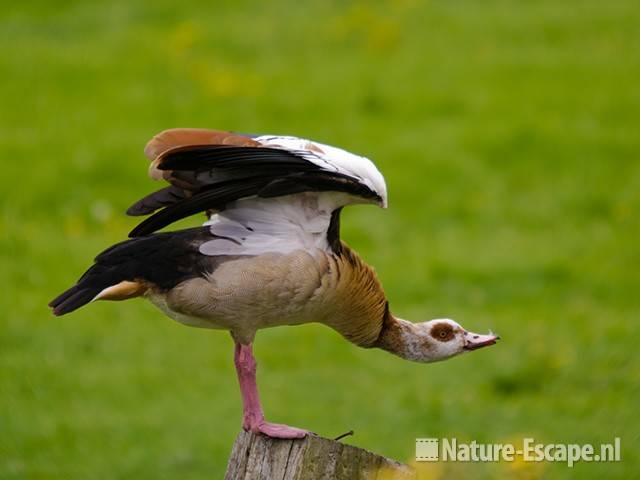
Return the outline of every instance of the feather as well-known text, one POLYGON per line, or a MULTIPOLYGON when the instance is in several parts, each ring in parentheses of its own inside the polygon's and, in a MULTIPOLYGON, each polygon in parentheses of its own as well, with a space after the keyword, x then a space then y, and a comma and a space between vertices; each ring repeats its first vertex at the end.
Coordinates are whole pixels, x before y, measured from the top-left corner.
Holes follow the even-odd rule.
POLYGON ((229 132, 209 129, 191 128, 175 128, 163 131, 153 137, 145 146, 144 153, 150 160, 154 160, 164 153, 174 148, 192 145, 224 145, 247 146, 257 146, 261 145, 250 137, 229 132))
POLYGON ((95 296, 93 300, 123 300, 139 296, 145 293, 148 287, 141 282, 137 282, 125 280, 102 290, 99 294, 95 296))
POLYGON ((193 146, 181 147, 171 150, 159 158, 158 169, 163 170, 205 170, 209 168, 221 168, 230 167, 239 168, 260 165, 279 166, 309 170, 318 168, 294 152, 274 148, 225 146, 217 145, 193 146))
POLYGON ((141 216, 150 214, 158 209, 185 199, 187 196, 186 191, 173 185, 171 185, 148 195, 132 205, 127 209, 126 214, 130 216, 141 216))
POLYGON ((203 211, 209 215, 212 238, 199 249, 207 255, 257 254, 267 251, 290 251, 297 248, 317 248, 338 251, 340 247, 337 209, 352 203, 373 203, 386 207, 386 187, 382 176, 370 161, 337 148, 294 137, 274 136, 250 136, 205 129, 174 129, 162 132, 149 142, 144 152, 152 161, 150 170, 152 178, 165 179, 171 186, 148 195, 130 207, 128 213, 134 215, 154 213, 131 230, 130 237, 138 237, 150 234, 178 220, 203 211))
POLYGON ((223 183, 213 186, 179 202, 169 205, 143 221, 130 232, 129 237, 138 237, 152 233, 178 220, 209 209, 217 210, 223 207, 227 203, 243 197, 254 195, 264 183, 264 179, 258 178, 241 182, 223 183))
POLYGON ((143 295, 148 289, 167 290, 187 279, 201 276, 211 272, 222 262, 231 257, 202 256, 199 252, 199 246, 213 237, 207 227, 199 227, 175 232, 157 234, 125 241, 112 246, 101 253, 95 258, 95 262, 80 278, 76 284, 58 296, 48 304, 57 316, 69 313, 96 299, 117 300, 143 295))

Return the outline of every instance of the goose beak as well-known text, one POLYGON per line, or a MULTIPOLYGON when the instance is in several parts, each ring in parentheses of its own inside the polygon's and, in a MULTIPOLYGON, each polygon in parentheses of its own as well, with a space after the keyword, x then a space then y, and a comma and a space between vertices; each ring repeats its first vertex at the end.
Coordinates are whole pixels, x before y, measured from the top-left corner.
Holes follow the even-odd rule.
POLYGON ((500 339, 499 335, 495 334, 491 332, 486 335, 477 334, 472 332, 465 331, 464 336, 465 344, 463 348, 469 351, 492 345, 493 345, 500 339))

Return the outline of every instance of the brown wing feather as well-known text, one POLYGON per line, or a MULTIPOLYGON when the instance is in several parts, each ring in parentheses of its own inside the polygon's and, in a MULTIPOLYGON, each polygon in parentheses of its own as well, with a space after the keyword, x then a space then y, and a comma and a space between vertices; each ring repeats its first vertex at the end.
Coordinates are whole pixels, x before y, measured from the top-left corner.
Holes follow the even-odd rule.
POLYGON ((260 143, 247 136, 225 131, 209 129, 191 128, 175 128, 162 131, 153 137, 147 144, 144 150, 145 155, 151 160, 155 160, 160 156, 177 147, 181 147, 193 145, 226 145, 250 147, 253 146, 260 146, 260 143))
POLYGON ((357 178, 343 173, 330 171, 310 160, 305 153, 269 144, 264 145, 248 136, 223 131, 199 129, 171 129, 160 133, 150 141, 145 150, 146 155, 153 160, 149 170, 151 178, 166 180, 172 186, 148 195, 131 206, 127 213, 131 215, 143 215, 156 212, 140 224, 130 233, 131 237, 146 235, 166 226, 179 219, 205 210, 208 214, 225 209, 228 203, 251 196, 270 197, 289 195, 309 191, 318 192, 327 191, 342 192, 371 201, 381 202, 381 197, 357 178))
POLYGON ((174 186, 151 194, 131 206, 127 213, 131 215, 146 215, 167 204, 167 191, 187 197, 201 186, 191 175, 183 173, 176 176, 172 170, 160 170, 158 167, 169 152, 196 146, 207 145, 224 145, 248 147, 260 147, 260 143, 247 136, 220 130, 196 128, 173 128, 158 133, 145 145, 144 155, 152 161, 149 167, 149 176, 155 180, 165 180, 174 186))
POLYGON ((162 131, 153 137, 145 146, 144 153, 152 162, 149 168, 149 176, 155 180, 168 180, 172 172, 162 171, 157 168, 164 156, 171 151, 181 148, 198 145, 226 145, 250 147, 257 147, 262 145, 260 143, 247 136, 237 134, 230 132, 219 130, 195 128, 175 128, 162 131))

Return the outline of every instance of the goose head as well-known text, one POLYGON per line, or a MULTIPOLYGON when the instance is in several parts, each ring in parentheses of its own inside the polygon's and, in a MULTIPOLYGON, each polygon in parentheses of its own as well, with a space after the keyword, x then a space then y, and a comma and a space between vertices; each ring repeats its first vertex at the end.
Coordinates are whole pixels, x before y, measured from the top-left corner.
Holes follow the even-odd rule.
POLYGON ((479 334, 468 331, 452 319, 436 319, 420 323, 414 323, 391 316, 385 322, 385 327, 382 333, 377 346, 407 360, 424 363, 440 361, 471 351, 495 344, 500 337, 494 333, 484 334, 479 334))

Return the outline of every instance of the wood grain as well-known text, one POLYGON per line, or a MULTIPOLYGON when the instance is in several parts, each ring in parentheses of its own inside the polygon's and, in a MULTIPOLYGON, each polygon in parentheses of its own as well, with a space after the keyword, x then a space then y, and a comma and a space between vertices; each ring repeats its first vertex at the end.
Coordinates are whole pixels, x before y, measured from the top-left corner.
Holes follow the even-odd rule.
POLYGON ((243 431, 237 437, 232 450, 225 479, 230 480, 354 480, 411 480, 416 478, 415 473, 411 468, 396 461, 353 446, 313 435, 303 439, 289 440, 272 439, 262 435, 243 431))

